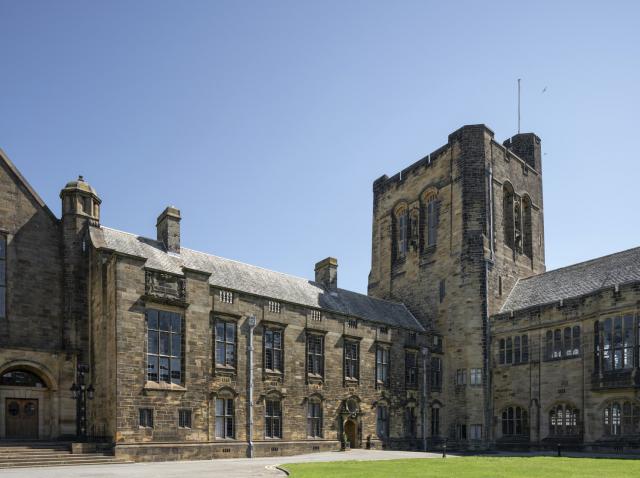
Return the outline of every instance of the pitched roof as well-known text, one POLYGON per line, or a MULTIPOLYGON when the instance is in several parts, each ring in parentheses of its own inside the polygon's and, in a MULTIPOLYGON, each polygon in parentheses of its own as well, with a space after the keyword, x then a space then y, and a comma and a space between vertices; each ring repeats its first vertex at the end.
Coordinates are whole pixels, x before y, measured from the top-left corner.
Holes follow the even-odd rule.
POLYGON ((395 327, 401 327, 418 331, 425 330, 404 304, 385 301, 343 289, 330 290, 313 281, 196 251, 182 247, 180 255, 167 253, 162 242, 101 226, 90 228, 90 235, 94 247, 146 259, 145 267, 175 274, 183 274, 183 268, 210 273, 209 283, 213 286, 230 289, 315 308, 319 308, 395 327))
POLYGON ((9 158, 4 151, 0 147, 0 162, 4 164, 7 168, 23 186, 28 193, 32 198, 45 212, 55 223, 59 220, 34 189, 9 158))
POLYGON ((624 251, 554 270, 518 281, 502 308, 501 312, 512 311, 537 306, 584 295, 625 283, 640 281, 640 247, 624 251))

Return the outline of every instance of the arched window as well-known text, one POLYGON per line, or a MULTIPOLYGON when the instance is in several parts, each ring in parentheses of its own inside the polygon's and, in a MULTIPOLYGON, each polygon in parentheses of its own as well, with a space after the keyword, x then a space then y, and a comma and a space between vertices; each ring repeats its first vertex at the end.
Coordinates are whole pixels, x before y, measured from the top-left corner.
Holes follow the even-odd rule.
POLYGON ((307 409, 307 422, 308 436, 314 438, 322 438, 323 434, 322 417, 323 417, 322 410, 322 401, 317 397, 313 397, 308 400, 307 409))
POLYGON ((581 343, 580 334, 580 327, 581 326, 577 325, 572 328, 572 356, 576 356, 580 355, 580 341, 581 343))
POLYGON ((532 228, 531 205, 531 201, 528 196, 524 196, 522 200, 523 232, 523 250, 524 254, 530 258, 534 257, 533 256, 533 249, 532 228))
POLYGON ((436 245, 437 241, 438 207, 437 194, 432 191, 425 194, 422 201, 422 249, 425 250, 436 245))
POLYGON ((517 335, 514 339, 514 359, 513 363, 516 364, 520 363, 521 359, 521 338, 517 335))
POLYGON ((505 349, 506 343, 505 339, 500 339, 499 346, 499 363, 501 364, 505 364, 505 349))
POLYGON ((507 246, 513 249, 515 248, 514 211, 514 193, 513 189, 509 183, 505 183, 503 187, 503 219, 504 241, 507 246))
POLYGON ((43 380, 34 373, 27 370, 23 370, 17 369, 18 370, 13 370, 3 373, 0 377, 0 385, 6 386, 25 387, 46 388, 46 385, 43 380))
POLYGON ((574 435, 578 433, 578 427, 579 413, 577 409, 567 404, 559 404, 552 409, 549 413, 550 435, 574 435))
POLYGON ((520 436, 529 434, 528 415, 527 411, 520 407, 515 407, 511 406, 503 410, 502 415, 502 432, 503 436, 520 436))
POLYGON ((563 337, 563 354, 565 357, 573 355, 572 354, 573 349, 572 346, 572 331, 571 327, 566 327, 564 328, 563 337))
POLYGON ((397 207, 394 213, 393 220, 393 228, 394 260, 400 260, 405 258, 408 247, 408 211, 406 205, 402 205, 397 207))

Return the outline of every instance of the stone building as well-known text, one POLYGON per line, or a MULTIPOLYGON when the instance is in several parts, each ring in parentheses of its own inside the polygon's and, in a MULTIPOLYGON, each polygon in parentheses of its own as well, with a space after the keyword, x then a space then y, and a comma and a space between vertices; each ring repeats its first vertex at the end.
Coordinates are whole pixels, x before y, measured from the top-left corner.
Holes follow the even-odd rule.
POLYGON ((0 438, 55 439, 87 435, 113 443, 116 456, 140 460, 264 456, 337 449, 341 446, 410 448, 438 447, 445 441, 457 448, 542 447, 558 443, 595 449, 640 448, 640 322, 640 248, 545 273, 541 153, 540 139, 533 134, 519 134, 500 145, 485 125, 471 125, 452 133, 445 145, 394 176, 383 176, 373 183, 372 263, 367 296, 342 289, 337 285, 337 260, 331 257, 317 263, 313 281, 287 275, 185 248, 181 243, 180 210, 168 206, 157 219, 157 238, 146 238, 109 228, 100 223, 101 198, 81 176, 61 189, 62 218, 55 217, 6 156, 0 152, 0 401, 0 438), (86 412, 74 397, 81 382, 87 396, 86 412))

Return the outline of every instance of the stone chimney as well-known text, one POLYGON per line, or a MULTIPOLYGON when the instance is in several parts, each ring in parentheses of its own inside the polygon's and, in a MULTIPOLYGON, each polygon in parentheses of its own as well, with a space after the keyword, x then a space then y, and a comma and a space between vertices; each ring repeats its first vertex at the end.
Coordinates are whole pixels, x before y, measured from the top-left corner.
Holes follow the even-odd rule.
POLYGON ((180 252, 180 222, 181 218, 179 210, 173 206, 169 206, 161 213, 157 220, 156 229, 157 227, 157 240, 162 242, 168 252, 179 254, 180 252))
POLYGON ((337 289, 337 271, 338 263, 336 258, 328 257, 327 258, 315 264, 315 281, 320 284, 329 289, 337 289))

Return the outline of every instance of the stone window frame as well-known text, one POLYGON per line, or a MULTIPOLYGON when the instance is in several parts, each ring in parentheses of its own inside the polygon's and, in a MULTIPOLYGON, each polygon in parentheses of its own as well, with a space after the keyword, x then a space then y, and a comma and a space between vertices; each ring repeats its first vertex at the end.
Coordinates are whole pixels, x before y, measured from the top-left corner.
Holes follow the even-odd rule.
POLYGON ((264 438, 267 440, 284 440, 284 396, 277 391, 273 390, 268 392, 262 397, 264 406, 263 415, 265 421, 264 432, 264 438), (277 404, 278 406, 277 412, 280 414, 273 414, 273 404, 277 404), (271 403, 272 412, 269 416, 269 403, 271 403), (277 424, 278 429, 274 430, 274 424, 277 424), (272 433, 268 434, 268 429, 271 429, 272 433), (268 426, 270 422, 272 426, 268 426), (276 431, 279 433, 274 433, 276 431))
POLYGON ((552 329, 546 330, 545 335, 544 361, 548 361, 576 358, 581 356, 581 337, 582 329, 581 324, 568 324, 552 329))
POLYGON ((188 408, 181 408, 177 410, 178 414, 178 421, 177 419, 179 429, 192 429, 192 409, 188 408))
POLYGON ((508 405, 502 409, 501 416, 501 429, 503 437, 522 436, 529 436, 529 421, 527 408, 516 405, 508 405))
POLYGON ((467 372, 465 368, 461 368, 463 369, 457 369, 455 375, 455 379, 454 381, 455 385, 459 387, 466 386, 466 380, 467 372))
POLYGON ((548 416, 549 436, 578 435, 580 428, 580 412, 578 408, 571 403, 567 402, 560 402, 553 405, 548 411, 548 416))
POLYGON ((437 245, 437 235, 439 223, 439 190, 434 187, 430 187, 421 193, 420 200, 420 249, 421 253, 428 253, 434 251, 437 245))
POLYGON ((483 384, 483 380, 482 376, 483 368, 479 368, 475 367, 477 368, 470 368, 469 371, 469 385, 472 386, 480 386, 483 384))
POLYGON ((640 431, 640 402, 629 398, 619 398, 608 400, 602 408, 602 423, 604 436, 622 436, 637 435, 640 431))
MULTIPOLYGON (((265 379, 269 376, 276 376, 283 377, 285 372, 285 332, 287 324, 284 324, 262 320, 262 346, 263 374, 265 375, 265 379), (280 341, 280 369, 271 368, 267 368, 267 352, 269 349, 273 351, 278 349, 274 347, 268 348, 266 343, 267 331, 272 333, 276 332, 280 333, 281 338, 280 341)), ((271 360, 275 363, 274 359, 271 360)))
POLYGON ((455 426, 455 436, 456 440, 461 441, 467 441, 467 424, 465 423, 456 423, 455 426))
POLYGON ((375 347, 375 380, 376 388, 389 387, 391 382, 391 344, 380 342, 376 342, 375 347))
POLYGON ((140 407, 138 410, 138 428, 145 429, 154 429, 154 408, 150 407, 140 407))
POLYGON ((274 300, 268 300, 268 305, 267 303, 268 311, 271 313, 276 314, 280 314, 282 310, 282 303, 274 300))
POLYGON ((441 422, 441 415, 440 410, 444 407, 438 402, 436 401, 431 404, 430 409, 431 416, 430 425, 430 436, 435 437, 441 436, 441 429, 442 431, 441 422))
POLYGON ((600 318, 594 322, 594 373, 612 374, 628 372, 635 367, 640 359, 640 316, 633 310, 623 310, 600 318), (620 319, 620 340, 621 346, 616 346, 616 319, 620 319), (618 353, 623 366, 616 366, 616 357, 618 353), (608 333, 610 338, 606 339, 608 333))
POLYGON ((221 303, 232 304, 234 303, 235 297, 235 293, 232 291, 224 289, 219 289, 219 300, 221 303))
POLYGON ((430 385, 432 390, 437 391, 442 391, 443 362, 443 357, 432 356, 430 364, 430 385))
POLYGON ((320 381, 324 381, 325 375, 325 355, 326 337, 327 331, 323 331, 310 329, 305 329, 305 374, 307 378, 307 382, 319 380, 320 381), (311 339, 315 340, 320 339, 320 354, 316 351, 311 352, 310 349, 311 339), (312 366, 315 370, 316 359, 310 360, 311 356, 319 357, 318 362, 319 372, 309 370, 312 366))
POLYGON ((145 328, 144 349, 146 370, 145 371, 145 383, 150 384, 167 384, 171 386, 184 387, 186 383, 185 365, 186 329, 186 319, 184 310, 179 310, 175 308, 160 306, 154 303, 146 303, 144 314, 145 328), (176 314, 180 319, 180 355, 173 355, 173 349, 175 344, 173 338, 177 334, 173 332, 173 319, 170 318, 169 330, 161 329, 161 313, 176 314), (161 380, 160 366, 161 358, 167 358, 169 365, 169 381, 161 380), (153 380, 149 379, 149 358, 151 355, 157 359, 157 380, 153 380), (169 355, 160 353, 161 339, 161 333, 169 333, 169 343, 170 351, 169 355), (179 360, 180 364, 180 381, 175 383, 170 375, 173 370, 172 363, 173 360, 179 360), (149 340, 150 331, 156 331, 158 337, 157 352, 150 352, 149 340), (157 328, 149 328, 150 312, 156 312, 157 328))
POLYGON ((305 403, 307 423, 307 438, 314 439, 320 439, 324 438, 324 399, 321 394, 315 393, 305 399, 306 405, 305 403))
POLYGON ((224 386, 211 394, 213 403, 214 421, 214 439, 222 441, 231 441, 236 440, 237 428, 236 410, 237 408, 239 395, 232 387, 224 386), (223 421, 224 437, 218 437, 218 417, 223 417, 223 421), (218 414, 218 400, 223 400, 224 413, 221 415, 218 414), (228 425, 230 419, 232 431, 231 435, 228 434, 228 425), (231 404, 232 409, 230 415, 228 412, 228 405, 231 404))
POLYGON ((388 439, 390 435, 390 405, 385 399, 381 399, 375 403, 376 430, 376 434, 379 439, 388 439))
POLYGON ((218 372, 235 374, 237 370, 239 358, 238 349, 238 323, 239 317, 235 316, 217 313, 213 312, 212 317, 213 325, 212 330, 213 354, 214 374, 218 372), (234 335, 234 340, 233 344, 234 348, 234 354, 233 365, 226 364, 227 349, 227 345, 232 343, 226 340, 227 323, 233 325, 234 335), (225 340, 220 342, 225 344, 225 364, 218 363, 218 323, 225 323, 225 340))
POLYGON ((528 334, 522 334, 499 339, 498 344, 498 365, 517 365, 529 363, 529 339, 528 334))
POLYGON ((393 208, 392 217, 392 261, 395 263, 401 263, 405 261, 409 247, 409 204, 405 201, 401 201, 393 208))
POLYGON ((405 347, 405 388, 410 389, 417 389, 419 380, 419 354, 417 349, 412 347, 405 347), (414 361, 412 367, 408 360, 408 356, 414 356, 414 361))
POLYGON ((344 336, 343 339, 343 375, 344 385, 353 386, 358 384, 360 379, 360 359, 361 355, 360 350, 360 337, 344 336), (355 359, 348 357, 347 351, 348 345, 355 345, 356 355, 355 359), (350 376, 347 372, 349 369, 348 364, 351 362, 355 362, 355 376, 350 376))
POLYGON ((7 310, 7 296, 8 283, 7 279, 8 273, 7 259, 8 245, 8 238, 6 234, 0 232, 0 319, 5 319, 8 317, 7 310))
POLYGON ((468 433, 469 431, 468 438, 471 441, 478 441, 482 440, 483 436, 483 425, 481 424, 470 424, 468 428, 469 428, 468 433))

